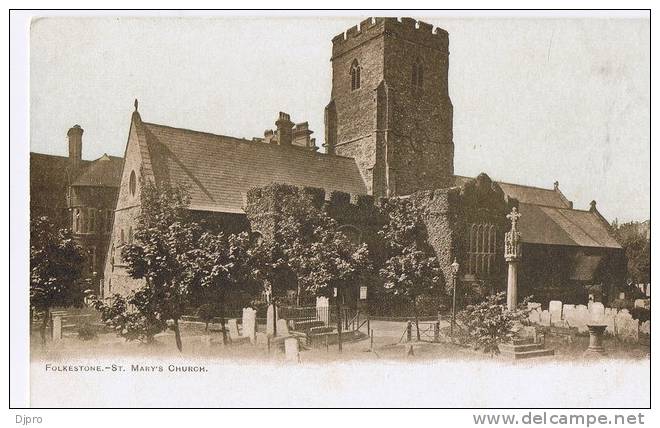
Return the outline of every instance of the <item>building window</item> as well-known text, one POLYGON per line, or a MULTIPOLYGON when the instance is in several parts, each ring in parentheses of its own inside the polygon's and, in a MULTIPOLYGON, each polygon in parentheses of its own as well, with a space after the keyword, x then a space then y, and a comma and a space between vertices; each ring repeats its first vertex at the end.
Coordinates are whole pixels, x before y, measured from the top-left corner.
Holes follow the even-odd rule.
POLYGON ((105 227, 106 232, 110 232, 112 231, 113 217, 113 210, 106 210, 105 227))
POLYGON ((115 246, 113 243, 111 247, 110 257, 111 271, 114 271, 115 259, 115 246))
POLYGON ((125 236, 124 231, 122 228, 120 231, 120 245, 124 245, 125 241, 125 236))
POLYGON ((360 66, 358 64, 357 60, 354 60, 351 66, 350 72, 351 80, 351 90, 355 90, 360 88, 361 80, 360 74, 361 70, 360 66))
POLYGON ((128 237, 128 243, 131 244, 133 243, 133 231, 132 226, 129 226, 128 237))
POLYGON ((469 231, 469 239, 467 269, 467 273, 483 277, 496 273, 497 267, 497 237, 495 224, 471 224, 469 231))
POLYGON ((136 178, 135 171, 131 171, 129 182, 129 189, 131 196, 134 196, 136 191, 136 178))
POLYGON ((422 88, 423 84, 424 72, 423 66, 421 62, 418 57, 413 65, 412 70, 412 82, 413 86, 422 88))

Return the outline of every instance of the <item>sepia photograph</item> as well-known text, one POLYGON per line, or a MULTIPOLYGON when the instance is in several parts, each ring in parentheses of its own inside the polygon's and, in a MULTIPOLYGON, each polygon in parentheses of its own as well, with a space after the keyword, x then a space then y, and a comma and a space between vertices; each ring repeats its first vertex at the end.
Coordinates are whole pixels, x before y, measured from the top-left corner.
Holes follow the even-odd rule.
POLYGON ((20 294, 25 320, 12 313, 11 323, 27 325, 28 408, 230 407, 361 408, 651 408, 651 40, 650 11, 621 11, 502 13, 410 10, 406 11, 267 11, 237 14, 220 11, 130 13, 32 12, 27 21, 28 141, 12 141, 29 151, 29 159, 18 159, 29 174, 29 272, 12 284, 11 296, 20 294))

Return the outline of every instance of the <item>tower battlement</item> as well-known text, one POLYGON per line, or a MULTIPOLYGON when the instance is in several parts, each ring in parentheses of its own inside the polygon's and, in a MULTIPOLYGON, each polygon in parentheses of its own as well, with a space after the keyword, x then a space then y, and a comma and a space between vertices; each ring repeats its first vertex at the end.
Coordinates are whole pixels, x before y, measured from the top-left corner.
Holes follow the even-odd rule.
POLYGON ((360 22, 360 24, 352 27, 336 36, 332 40, 333 45, 332 56, 335 58, 370 40, 375 37, 383 34, 405 39, 417 43, 446 52, 448 51, 448 33, 443 29, 421 21, 406 17, 401 18, 385 17, 370 17, 360 22))

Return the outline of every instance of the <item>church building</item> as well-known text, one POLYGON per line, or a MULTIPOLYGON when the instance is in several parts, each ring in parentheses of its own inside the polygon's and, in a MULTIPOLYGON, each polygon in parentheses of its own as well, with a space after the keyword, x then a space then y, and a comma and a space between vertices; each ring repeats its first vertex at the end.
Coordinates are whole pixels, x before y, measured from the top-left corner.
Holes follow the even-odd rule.
POLYGON ((355 213, 339 220, 359 232, 370 229, 376 220, 367 214, 380 198, 412 197, 424 208, 429 241, 436 253, 447 282, 452 280, 451 264, 455 259, 461 264, 457 279, 463 287, 481 287, 492 292, 505 287, 504 235, 511 226, 506 216, 515 206, 522 216, 519 221, 523 253, 520 267, 519 296, 534 294, 536 300, 562 299, 567 303, 584 303, 591 296, 597 299, 612 299, 623 270, 623 250, 610 234, 607 221, 600 215, 594 202, 583 210, 576 209, 555 183, 549 189, 494 181, 486 174, 467 178, 454 174, 453 108, 448 89, 449 35, 444 30, 410 18, 369 18, 332 39, 332 93, 325 110, 324 150, 319 150, 306 122, 295 123, 288 114, 279 112, 274 129, 265 131, 263 138, 244 139, 178 128, 143 121, 136 102, 131 121, 108 254, 106 258, 103 295, 127 292, 140 284, 129 277, 119 255, 124 244, 131 241, 140 209, 140 183, 144 180, 186 185, 191 194, 191 210, 211 218, 228 233, 246 230, 263 232, 267 225, 245 213, 249 190, 275 182, 320 190, 333 212, 355 213))

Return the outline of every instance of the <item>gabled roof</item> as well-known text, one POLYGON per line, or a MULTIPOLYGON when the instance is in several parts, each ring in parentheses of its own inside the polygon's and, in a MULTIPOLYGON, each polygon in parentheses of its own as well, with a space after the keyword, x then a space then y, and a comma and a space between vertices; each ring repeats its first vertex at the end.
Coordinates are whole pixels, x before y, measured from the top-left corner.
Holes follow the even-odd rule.
POLYGON ((191 209, 232 213, 242 213, 246 195, 249 189, 267 185, 274 182, 322 188, 327 192, 336 191, 358 194, 367 194, 367 189, 354 159, 333 155, 323 154, 294 146, 283 146, 165 126, 151 123, 141 122, 154 178, 158 181, 165 180, 187 186, 191 197, 191 209))
MULTIPOLYGON (((572 205, 558 189, 547 189, 508 183, 496 182, 500 187, 507 197, 517 199, 519 203, 519 210, 522 216, 519 223, 522 241, 529 244, 576 246, 621 249, 620 245, 610 234, 607 223, 597 211, 587 211, 572 209, 572 205)), ((472 178, 460 176, 455 176, 455 185, 462 186, 472 178)))
POLYGON ((522 216, 519 224, 523 242, 535 244, 612 248, 620 249, 621 247, 611 235, 607 227, 598 214, 594 212, 563 208, 559 208, 520 203, 519 210, 522 216))
POLYGON ((88 164, 81 174, 76 178, 72 184, 74 186, 86 186, 109 187, 119 187, 121 182, 122 167, 124 158, 112 156, 105 154, 97 159, 88 163, 88 164))

